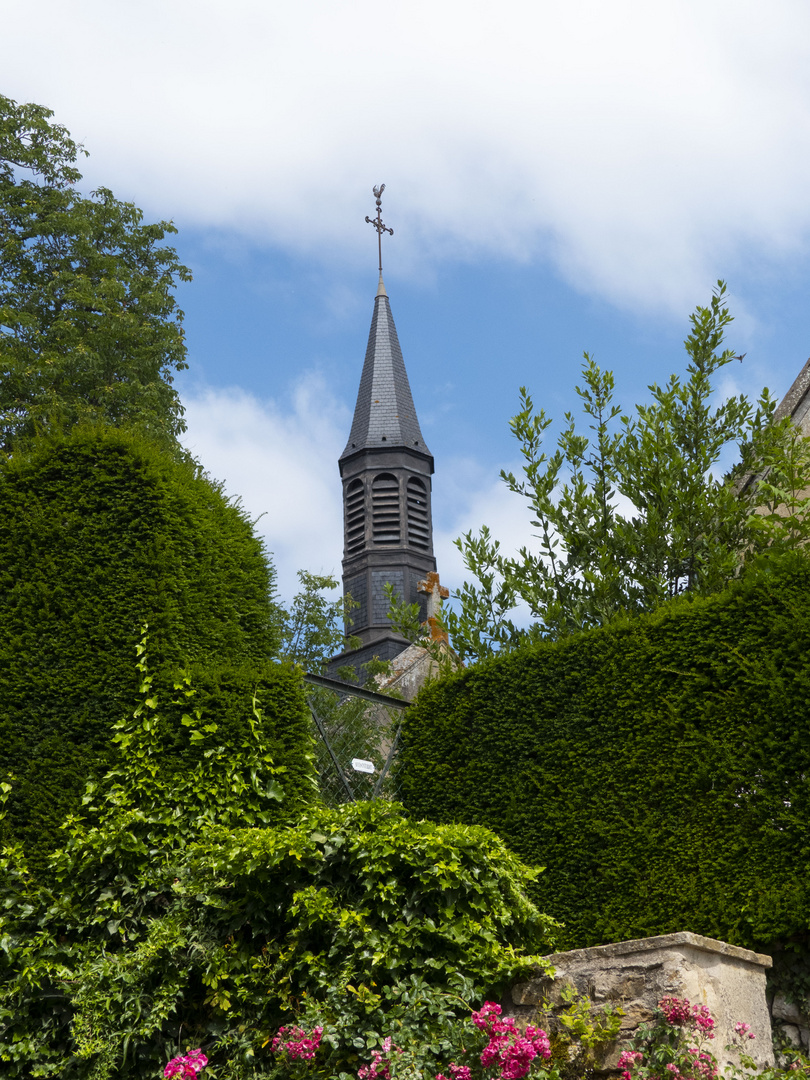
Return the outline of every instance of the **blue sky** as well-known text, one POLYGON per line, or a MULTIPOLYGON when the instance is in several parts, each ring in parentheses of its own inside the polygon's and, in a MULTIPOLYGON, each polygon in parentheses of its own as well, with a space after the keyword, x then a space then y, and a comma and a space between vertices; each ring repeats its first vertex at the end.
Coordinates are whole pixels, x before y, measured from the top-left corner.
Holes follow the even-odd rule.
POLYGON ((317 0, 301 5, 249 0, 142 0, 137 5, 110 0, 6 0, 0 53, 3 94, 47 105, 91 154, 83 166, 87 188, 102 184, 179 227, 176 245, 195 282, 181 288, 191 366, 178 383, 188 411, 188 442, 209 472, 242 499, 275 556, 282 595, 291 596, 297 567, 339 573, 343 542, 337 459, 348 433, 376 289, 376 236, 363 217, 375 211, 371 185, 386 182, 382 216, 396 234, 385 239, 385 277, 422 428, 436 461, 434 504, 437 557, 444 582, 458 588, 464 573, 451 539, 487 521, 508 547, 528 540, 527 514, 498 482, 498 470, 519 464, 507 427, 522 383, 555 418, 577 405, 573 390, 584 349, 615 372, 622 404, 645 400, 647 384, 682 370, 689 311, 707 301, 716 278, 728 280, 735 322, 728 342, 747 359, 729 369, 721 391, 784 394, 810 352, 810 8, 800 0, 668 0, 581 0, 490 3, 416 0, 395 5, 317 0))

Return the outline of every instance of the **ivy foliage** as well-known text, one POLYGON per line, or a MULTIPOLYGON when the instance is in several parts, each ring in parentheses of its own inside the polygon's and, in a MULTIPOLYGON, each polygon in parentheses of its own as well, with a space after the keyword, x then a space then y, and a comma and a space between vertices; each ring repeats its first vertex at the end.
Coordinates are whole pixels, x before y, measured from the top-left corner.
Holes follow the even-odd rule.
POLYGON ((810 644, 810 561, 799 552, 763 560, 757 571, 716 597, 675 601, 657 612, 556 642, 530 646, 483 663, 424 690, 405 718, 400 755, 401 795, 410 812, 436 820, 487 824, 529 863, 542 860, 547 867, 532 893, 538 905, 565 924, 564 943, 573 947, 688 930, 764 951, 775 941, 807 942, 810 901, 810 669, 806 663, 810 644))
POLYGON ((190 281, 190 273, 163 239, 177 230, 169 223, 143 224, 142 212, 103 187, 86 198, 76 188, 82 177, 75 164, 81 152, 63 126, 51 123, 51 111, 33 104, 20 104, 0 94, 0 455, 52 425, 66 429, 80 421, 139 427, 170 447, 185 429, 182 406, 172 383, 174 373, 187 367, 182 318, 174 296, 175 281, 190 281))
POLYGON ((163 770, 167 735, 143 643, 139 662, 141 703, 133 718, 116 725, 117 765, 85 795, 82 815, 70 821, 66 845, 51 856, 43 884, 30 879, 21 847, 5 848, 0 872, 0 1056, 4 1077, 55 1076, 62 1078, 152 1077, 177 1051, 202 1045, 213 1077, 267 1077, 274 1068, 269 1043, 281 1023, 316 1012, 330 1030, 329 1076, 354 1065, 359 1047, 381 1043, 390 1020, 437 1030, 436 1016, 455 1017, 486 992, 528 972, 537 952, 549 948, 555 924, 540 914, 526 893, 539 872, 526 867, 490 832, 477 826, 442 826, 410 821, 396 804, 364 803, 333 810, 290 804, 289 771, 271 758, 259 707, 244 742, 224 755, 217 747, 217 728, 194 704, 194 684, 181 678, 174 691, 187 706, 176 734, 201 750, 199 767, 167 777, 163 770), (268 827, 280 810, 296 822, 268 827))
POLYGON ((392 986, 413 974, 441 988, 460 970, 481 989, 503 986, 517 971, 529 972, 525 949, 536 953, 548 944, 553 921, 542 917, 525 892, 538 873, 523 865, 491 832, 476 826, 438 826, 408 819, 398 805, 381 802, 361 802, 333 809, 312 808, 296 825, 285 831, 253 830, 214 834, 192 851, 180 886, 203 905, 205 925, 220 941, 251 928, 243 943, 261 947, 267 960, 262 992, 289 1010, 306 994, 322 994, 329 986, 392 986))
MULTIPOLYGON (((138 685, 131 661, 143 622, 148 622, 156 679, 166 689, 178 669, 192 663, 200 695, 215 701, 216 722, 234 732, 244 729, 257 681, 267 697, 275 677, 269 660, 280 647, 276 610, 272 599, 273 571, 244 514, 192 465, 165 453, 144 437, 109 427, 92 427, 47 437, 0 463, 0 774, 13 773, 16 778, 6 830, 43 850, 56 846, 59 825, 78 804, 87 778, 102 773, 110 762, 110 725, 134 709, 138 685)), ((298 729, 289 734, 291 744, 301 737, 298 729)))

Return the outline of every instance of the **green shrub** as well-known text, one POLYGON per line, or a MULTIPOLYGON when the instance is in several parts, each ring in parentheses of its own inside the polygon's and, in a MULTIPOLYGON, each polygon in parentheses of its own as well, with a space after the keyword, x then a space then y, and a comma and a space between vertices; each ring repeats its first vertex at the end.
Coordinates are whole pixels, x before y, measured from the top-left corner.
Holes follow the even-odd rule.
POLYGON ((66 847, 52 855, 41 884, 29 880, 20 851, 6 849, 0 862, 0 1058, 8 1077, 57 1076, 61 1079, 151 1078, 179 1048, 203 1045, 220 1077, 260 1076, 273 1064, 268 1044, 279 1025, 316 1008, 336 1033, 330 1068, 357 1058, 356 1040, 383 1039, 385 1025, 397 1017, 426 1032, 439 1014, 449 1022, 485 993, 528 973, 536 952, 549 949, 554 926, 529 900, 526 889, 537 876, 485 828, 412 822, 392 803, 360 803, 334 810, 298 805, 295 825, 265 827, 290 800, 290 771, 274 762, 259 713, 242 741, 223 753, 215 724, 197 706, 193 683, 183 681, 176 690, 186 705, 176 733, 165 719, 142 652, 140 663, 142 701, 136 716, 115 726, 116 767, 87 791, 83 818, 71 821, 66 847), (167 738, 200 749, 199 767, 168 775, 161 769, 167 738))
POLYGON ((22 917, 8 913, 3 928, 8 945, 4 985, 0 985, 0 1056, 11 1076, 24 1076, 27 1065, 48 1066, 58 1077, 152 1077, 179 1046, 203 1045, 222 1076, 243 1077, 248 1065, 273 1064, 267 1045, 278 1027, 306 1009, 326 1019, 336 1033, 330 1067, 347 1067, 356 1055, 354 1040, 381 1041, 394 1018, 427 1031, 438 1008, 452 1018, 528 970, 551 945, 552 921, 542 917, 525 894, 533 875, 485 828, 412 823, 397 806, 380 802, 308 811, 290 828, 204 829, 197 843, 165 860, 136 820, 120 817, 102 832, 87 832, 52 862, 52 891, 27 896, 22 917))
POLYGON ((41 852, 54 847, 58 828, 77 803, 88 776, 99 775, 110 761, 110 725, 134 709, 137 686, 131 660, 143 623, 148 623, 157 676, 165 688, 178 668, 194 661, 201 683, 241 685, 242 704, 235 709, 233 692, 227 691, 229 713, 249 714, 252 683, 266 678, 266 662, 278 649, 277 615, 271 598, 273 575, 260 542, 243 513, 194 467, 130 433, 110 428, 87 428, 63 437, 43 439, 26 454, 16 454, 0 464, 0 774, 12 773, 16 777, 7 830, 41 852), (256 664, 256 674, 246 675, 246 665, 256 664))
POLYGON ((478 826, 443 826, 409 820, 396 804, 374 802, 308 810, 300 822, 284 831, 252 830, 212 834, 191 853, 179 886, 201 907, 210 934, 223 942, 236 934, 254 953, 263 949, 266 957, 266 993, 287 1008, 304 994, 316 994, 360 980, 379 989, 415 972, 429 982, 443 986, 459 970, 483 989, 501 988, 517 970, 529 971, 521 950, 536 953, 549 944, 553 922, 541 916, 525 890, 538 875, 520 862, 492 832, 478 826))
POLYGON ((756 573, 714 598, 672 604, 657 614, 553 644, 540 644, 481 664, 425 690, 407 714, 399 765, 403 797, 409 812, 438 821, 478 822, 496 831, 522 859, 548 867, 532 893, 540 907, 565 923, 564 941, 572 947, 687 929, 755 948, 807 932, 810 906, 810 664, 810 562, 802 555, 767 560, 756 573))

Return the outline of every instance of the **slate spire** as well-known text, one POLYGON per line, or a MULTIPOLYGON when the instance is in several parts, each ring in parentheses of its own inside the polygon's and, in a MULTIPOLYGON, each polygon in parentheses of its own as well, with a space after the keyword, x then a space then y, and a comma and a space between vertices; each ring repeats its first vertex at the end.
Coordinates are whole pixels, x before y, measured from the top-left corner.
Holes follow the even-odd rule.
POLYGON ((365 357, 350 435, 339 461, 363 450, 405 447, 431 458, 421 432, 403 357, 383 280, 380 274, 365 357))

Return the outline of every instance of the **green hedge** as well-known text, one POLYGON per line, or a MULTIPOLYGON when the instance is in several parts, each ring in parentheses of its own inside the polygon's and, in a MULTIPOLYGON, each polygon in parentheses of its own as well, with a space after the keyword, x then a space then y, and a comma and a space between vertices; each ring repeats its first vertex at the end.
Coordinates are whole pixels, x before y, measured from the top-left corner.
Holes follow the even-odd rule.
POLYGON ((201 698, 210 687, 229 685, 228 693, 215 705, 225 725, 246 722, 257 680, 266 711, 291 728, 279 736, 296 774, 308 772, 308 746, 300 688, 294 676, 268 670, 268 659, 278 652, 278 620, 272 598, 273 570, 245 515, 191 464, 174 458, 145 440, 121 430, 92 428, 40 442, 31 452, 5 460, 0 467, 0 774, 14 773, 15 781, 7 832, 44 850, 53 845, 55 831, 76 804, 88 776, 104 770, 110 762, 109 726, 136 706, 138 681, 134 655, 143 624, 148 623, 151 666, 166 702, 178 667, 193 662, 201 698))
POLYGON ((534 895, 540 909, 566 923, 566 943, 572 947, 687 929, 749 946, 806 937, 810 907, 810 562, 801 555, 771 561, 718 597, 674 604, 655 615, 557 643, 536 646, 475 666, 424 691, 406 717, 401 754, 402 797, 411 813, 442 821, 475 822, 493 828, 527 863, 547 866, 534 895))

